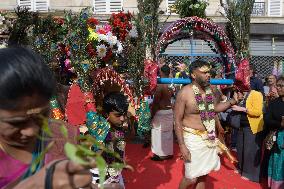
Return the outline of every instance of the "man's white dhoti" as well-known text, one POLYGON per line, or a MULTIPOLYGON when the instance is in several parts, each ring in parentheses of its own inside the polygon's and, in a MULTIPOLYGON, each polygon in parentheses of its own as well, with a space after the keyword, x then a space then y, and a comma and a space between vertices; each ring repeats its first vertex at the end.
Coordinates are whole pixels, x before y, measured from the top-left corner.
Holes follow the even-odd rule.
POLYGON ((183 137, 184 135, 184 141, 186 146, 189 150, 191 154, 191 161, 189 162, 185 162, 185 177, 189 179, 193 179, 202 176, 209 174, 212 170, 216 171, 220 169, 220 159, 218 155, 218 150, 217 146, 213 147, 208 147, 206 140, 205 140, 199 135, 195 134, 190 131, 197 131, 198 133, 198 130, 191 129, 187 128, 184 128, 183 137))
POLYGON ((155 115, 152 121, 151 140, 152 148, 152 152, 157 155, 160 156, 166 156, 173 155, 173 112, 170 108, 170 110, 159 110, 155 115))

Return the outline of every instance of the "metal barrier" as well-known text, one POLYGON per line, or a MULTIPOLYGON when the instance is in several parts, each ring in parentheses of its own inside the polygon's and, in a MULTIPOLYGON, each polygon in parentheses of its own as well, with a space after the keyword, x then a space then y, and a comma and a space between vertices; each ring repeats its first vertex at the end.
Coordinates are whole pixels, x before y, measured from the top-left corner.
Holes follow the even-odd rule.
MULTIPOLYGON (((252 56, 250 59, 250 63, 254 65, 255 66, 257 75, 261 78, 265 78, 272 73, 274 65, 277 62, 284 61, 284 56, 252 56)), ((181 62, 185 63, 191 61, 193 57, 184 55, 186 56, 176 55, 178 56, 172 55, 165 55, 167 54, 161 56, 166 59, 166 63, 168 64, 172 64, 173 66, 172 68, 174 73, 178 72, 177 68, 175 66, 178 62, 182 63, 181 62)), ((209 62, 216 62, 220 64, 221 64, 219 57, 215 56, 197 56, 193 59, 199 58, 209 62)))

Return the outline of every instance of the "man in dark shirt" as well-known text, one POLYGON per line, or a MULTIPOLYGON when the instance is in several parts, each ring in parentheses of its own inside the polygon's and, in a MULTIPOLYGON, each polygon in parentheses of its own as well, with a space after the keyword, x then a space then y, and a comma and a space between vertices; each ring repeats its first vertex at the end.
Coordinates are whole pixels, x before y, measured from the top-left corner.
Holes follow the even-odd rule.
POLYGON ((249 67, 250 71, 250 82, 251 90, 253 90, 261 92, 263 95, 264 93, 263 83, 261 79, 255 76, 255 72, 256 72, 255 68, 251 63, 249 67))

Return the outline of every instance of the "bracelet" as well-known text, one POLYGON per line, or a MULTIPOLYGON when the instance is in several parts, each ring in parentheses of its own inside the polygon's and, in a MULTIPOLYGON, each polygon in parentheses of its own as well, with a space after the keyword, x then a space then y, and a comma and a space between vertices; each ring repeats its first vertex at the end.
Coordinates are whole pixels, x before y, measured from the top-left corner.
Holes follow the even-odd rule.
POLYGON ((53 176, 55 169, 56 165, 60 162, 65 160, 59 160, 55 162, 51 165, 51 166, 47 168, 45 178, 45 187, 43 188, 48 189, 52 189, 53 187, 53 176))

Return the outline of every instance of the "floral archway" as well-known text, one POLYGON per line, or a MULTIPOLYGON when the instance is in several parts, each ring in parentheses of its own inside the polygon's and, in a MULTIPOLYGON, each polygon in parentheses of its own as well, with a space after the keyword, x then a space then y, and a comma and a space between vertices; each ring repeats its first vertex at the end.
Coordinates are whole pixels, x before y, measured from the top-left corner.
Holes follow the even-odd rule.
POLYGON ((164 53, 168 45, 182 39, 190 38, 194 35, 194 39, 200 39, 205 41, 213 52, 220 55, 221 61, 222 61, 224 70, 222 71, 227 75, 234 75, 236 67, 235 53, 230 41, 225 32, 222 28, 215 23, 207 19, 200 18, 195 16, 196 17, 189 17, 178 20, 170 25, 163 33, 160 37, 158 43, 156 51, 157 58, 162 53, 164 53))

